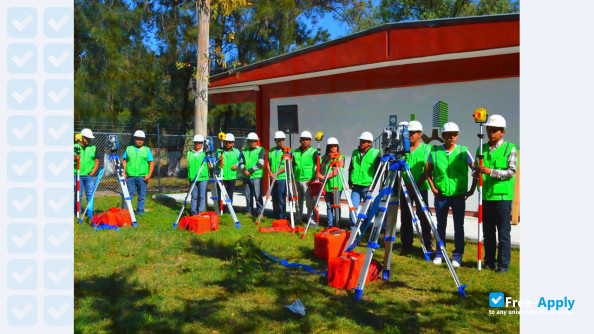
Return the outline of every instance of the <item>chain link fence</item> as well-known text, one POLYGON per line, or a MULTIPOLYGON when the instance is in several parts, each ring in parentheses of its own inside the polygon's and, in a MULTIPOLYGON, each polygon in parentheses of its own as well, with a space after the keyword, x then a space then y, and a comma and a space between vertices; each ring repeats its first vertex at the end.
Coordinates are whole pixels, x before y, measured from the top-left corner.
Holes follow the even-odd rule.
MULTIPOLYGON (((193 149, 193 135, 173 134, 147 133, 144 145, 150 148, 154 161, 154 170, 147 186, 147 193, 175 193, 188 191, 188 184, 187 175, 188 171, 186 157, 188 151, 193 149)), ((96 146, 96 155, 99 159, 99 169, 104 168, 104 173, 96 192, 96 196, 112 196, 121 194, 121 188, 116 174, 114 157, 121 159, 127 146, 134 145, 132 132, 126 133, 93 131, 94 138, 90 144, 96 146), (107 144, 109 135, 117 136, 119 143, 119 149, 114 152, 110 151, 107 144)), ((215 150, 222 147, 222 141, 216 136, 210 136, 206 138, 211 142, 210 146, 215 150)), ((235 147, 241 151, 247 144, 246 137, 235 136, 235 147)))

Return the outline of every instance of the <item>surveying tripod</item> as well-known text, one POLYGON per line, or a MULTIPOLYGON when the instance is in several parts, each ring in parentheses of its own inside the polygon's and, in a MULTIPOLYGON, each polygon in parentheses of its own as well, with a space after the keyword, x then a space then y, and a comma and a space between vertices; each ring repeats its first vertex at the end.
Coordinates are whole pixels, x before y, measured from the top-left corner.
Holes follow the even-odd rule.
MULTIPOLYGON (((325 175, 322 185, 314 203, 314 208, 318 208, 319 202, 325 186, 328 181, 329 175, 333 173, 336 169, 338 174, 334 177, 338 177, 338 181, 342 184, 349 208, 349 214, 351 221, 355 221, 355 217, 357 216, 356 209, 353 205, 350 197, 347 193, 348 185, 341 170, 341 153, 333 153, 330 155, 329 170, 325 175)), ((332 206, 333 214, 333 225, 338 227, 340 218, 340 195, 338 183, 334 181, 333 192, 333 202, 332 206)), ((305 236, 311 224, 315 225, 313 214, 315 213, 312 211, 308 218, 308 222, 304 232, 302 235, 302 240, 305 236)))
MULTIPOLYGON (((372 208, 369 213, 368 221, 373 220, 372 228, 367 246, 366 257, 361 272, 355 292, 355 299, 359 300, 361 299, 367 276, 374 252, 379 246, 378 241, 384 219, 388 210, 388 205, 394 205, 399 206, 400 193, 403 192, 410 210, 414 216, 414 213, 408 192, 401 174, 405 172, 411 181, 411 185, 434 234, 439 247, 457 287, 459 293, 464 297, 466 296, 465 291, 466 285, 461 284, 452 264, 427 207, 423 200, 408 166, 404 160, 394 157, 391 153, 382 159, 389 163, 388 168, 384 167, 380 179, 385 180, 381 183, 382 188, 373 200, 372 208), (391 197, 394 192, 397 197, 396 201, 391 201, 391 197), (378 216, 373 219, 376 211, 379 211, 378 216)), ((396 219, 387 223, 385 235, 383 239, 385 243, 384 269, 383 276, 383 280, 389 280, 392 255, 392 248, 395 241, 396 227, 396 219)), ((423 246, 422 236, 418 227, 418 220, 415 219, 415 226, 423 246)), ((426 259, 428 255, 426 250, 423 245, 426 259)))
POLYGON ((298 202, 298 194, 295 182, 295 178, 292 166, 292 161, 291 148, 286 146, 282 148, 283 154, 277 168, 271 184, 265 196, 265 200, 263 204, 262 209, 256 222, 257 226, 261 221, 265 208, 270 198, 271 193, 278 177, 278 172, 284 165, 284 172, 286 176, 285 185, 286 195, 286 199, 288 203, 288 209, 290 217, 291 228, 295 229, 295 218, 293 214, 297 212, 298 202))
POLYGON ((218 200, 221 199, 226 204, 229 211, 237 228, 240 229, 240 223, 232 206, 232 202, 220 177, 214 171, 215 164, 216 160, 212 157, 207 155, 203 160, 184 200, 184 203, 180 211, 176 220, 173 224, 175 230, 187 206, 189 196, 190 196, 196 184, 201 171, 206 165, 211 171, 211 178, 207 181, 217 183, 220 188, 220 197, 219 195, 219 191, 215 185, 212 190, 214 193, 212 197, 215 209, 220 216, 223 212, 218 208, 218 200))

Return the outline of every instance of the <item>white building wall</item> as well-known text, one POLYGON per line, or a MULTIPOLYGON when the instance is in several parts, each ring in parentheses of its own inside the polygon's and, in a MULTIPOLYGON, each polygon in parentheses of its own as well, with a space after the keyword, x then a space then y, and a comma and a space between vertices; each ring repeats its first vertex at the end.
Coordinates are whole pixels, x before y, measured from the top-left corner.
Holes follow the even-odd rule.
MULTIPOLYGON (((321 146, 323 155, 325 148, 325 140, 333 136, 339 140, 341 153, 347 156, 347 167, 350 160, 351 153, 358 145, 358 138, 362 131, 371 131, 377 138, 388 123, 388 116, 392 114, 398 115, 398 122, 410 119, 411 114, 415 114, 417 120, 423 124, 424 132, 430 137, 432 130, 433 107, 439 100, 448 104, 448 120, 457 123, 461 130, 458 144, 468 146, 473 156, 478 146, 478 125, 474 123, 473 112, 478 107, 485 107, 489 114, 502 114, 507 122, 505 139, 519 145, 519 78, 512 78, 397 88, 271 99, 270 104, 270 134, 278 130, 277 106, 294 104, 298 105, 299 131, 308 130, 313 134, 319 130, 325 131, 324 141, 321 146)), ((476 194, 467 200, 467 210, 476 212, 478 203, 476 194)), ((300 146, 298 135, 292 135, 293 148, 300 146)), ((271 138, 270 147, 275 145, 271 138)), ((438 144, 436 140, 429 144, 438 144)), ((314 139, 312 146, 317 144, 314 139)), ((286 145, 290 144, 287 138, 286 145)), ((430 197, 431 207, 433 201, 430 197)))

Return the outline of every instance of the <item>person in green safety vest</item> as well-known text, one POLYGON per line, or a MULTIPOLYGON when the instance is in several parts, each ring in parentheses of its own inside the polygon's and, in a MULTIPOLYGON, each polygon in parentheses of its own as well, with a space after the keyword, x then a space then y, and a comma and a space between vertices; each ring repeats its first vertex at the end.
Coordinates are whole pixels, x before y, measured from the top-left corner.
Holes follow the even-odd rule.
POLYGON ((307 213, 307 217, 309 217, 313 209, 313 204, 314 200, 309 191, 309 185, 315 178, 317 160, 319 155, 316 149, 311 147, 312 134, 308 131, 303 131, 300 135, 300 147, 294 150, 293 151, 293 167, 298 195, 298 218, 302 220, 304 199, 306 203, 307 213))
MULTIPOLYGON (((80 173, 80 197, 82 198, 84 192, 88 204, 91 199, 95 181, 95 176, 99 166, 99 158, 98 158, 95 145, 91 145, 92 140, 95 138, 91 130, 87 128, 81 130, 82 140, 79 142, 74 144, 74 186, 76 191, 77 160, 79 161, 80 173)), ((89 217, 93 218, 93 208, 89 207, 87 213, 89 217)), ((76 200, 75 202, 75 213, 76 211, 76 200)))
POLYGON ((207 187, 209 176, 209 168, 208 163, 204 162, 206 155, 203 148, 205 137, 199 134, 194 136, 193 140, 194 144, 194 149, 187 152, 188 176, 190 187, 197 175, 196 184, 192 190, 191 199, 191 216, 197 215, 200 212, 205 212, 207 187), (200 174, 198 175, 199 170, 200 174))
POLYGON ((283 152, 283 145, 286 138, 285 132, 277 131, 274 136, 274 140, 277 145, 269 150, 268 157, 267 172, 269 177, 273 179, 276 174, 276 180, 271 192, 272 193, 273 213, 274 218, 279 219, 286 219, 286 200, 285 196, 286 192, 286 181, 285 168, 283 164, 281 164, 283 152))
MULTIPOLYGON (((364 200, 381 160, 382 155, 379 149, 372 148, 373 136, 370 132, 364 131, 359 138, 359 147, 351 153, 351 159, 349 167, 349 186, 351 190, 351 200, 354 207, 358 208, 362 200, 364 200)), ((355 224, 355 222, 350 223, 355 224)))
MULTIPOLYGON (((445 235, 447 224, 448 209, 452 208, 454 224, 454 242, 455 248, 453 252, 452 266, 457 267, 461 266, 464 250, 464 228, 465 202, 466 198, 472 195, 474 187, 468 190, 468 174, 474 163, 473 158, 467 147, 456 144, 459 134, 458 125, 452 122, 447 122, 441 127, 442 137, 445 143, 441 146, 434 146, 427 161, 426 170, 426 176, 434 196, 434 203, 437 219, 437 227, 439 235, 445 246, 445 235)), ((442 263, 443 256, 438 246, 433 263, 437 265, 442 263)))
MULTIPOLYGON (((479 171, 483 178, 483 226, 485 257, 484 268, 488 270, 495 270, 495 259, 497 262, 497 273, 507 273, 511 259, 511 225, 510 221, 518 156, 518 149, 515 144, 504 141, 506 122, 502 116, 494 114, 490 116, 485 124, 489 143, 483 144, 483 164, 474 175, 478 178, 479 171), (495 257, 497 248, 497 259, 495 257)), ((481 153, 477 147, 477 156, 481 153)))
POLYGON ((261 184, 263 173, 263 167, 265 159, 265 149, 258 145, 259 139, 256 133, 252 132, 247 135, 247 148, 242 151, 242 157, 239 163, 239 168, 243 175, 244 188, 246 200, 246 211, 245 213, 247 217, 257 216, 262 211, 263 203, 261 192, 261 184), (256 204, 256 211, 253 211, 254 201, 256 204))
MULTIPOLYGON (((338 140, 334 137, 329 137, 327 141, 326 150, 320 166, 320 170, 315 174, 321 181, 327 176, 325 188, 326 193, 325 198, 327 209, 328 228, 329 227, 333 226, 335 218, 333 214, 333 210, 332 206, 336 205, 340 205, 340 199, 341 193, 344 189, 342 183, 338 174, 341 173, 345 163, 345 157, 342 155, 337 159, 333 157, 340 153, 338 140), (334 197, 334 191, 337 191, 338 202, 335 203, 334 197), (331 165, 335 162, 338 168, 331 169, 331 165)), ((338 216, 335 220, 340 221, 340 207, 337 208, 338 216)))
POLYGON ((145 214, 145 200, 147 184, 151 177, 154 169, 154 159, 152 154, 150 148, 144 145, 146 137, 145 133, 141 129, 134 132, 134 145, 127 146, 122 158, 122 163, 124 170, 124 176, 127 180, 128 190, 132 199, 138 191, 137 207, 136 214, 141 215, 145 214))
POLYGON ((224 145, 223 149, 217 149, 215 153, 215 159, 217 159, 217 166, 220 172, 220 176, 231 201, 233 201, 233 196, 238 173, 237 172, 239 166, 239 162, 241 158, 241 153, 238 149, 234 147, 235 143, 235 136, 231 133, 226 133, 223 145, 224 145))
MULTIPOLYGON (((405 160, 409 167, 415 183, 418 187, 422 199, 424 203, 428 203, 428 196, 429 184, 426 178, 425 172, 426 164, 433 146, 422 143, 421 136, 423 132, 422 124, 417 121, 410 121, 408 124, 408 129, 410 141, 410 153, 405 153, 405 160)), ((416 205, 416 214, 421 226, 421 232, 424 244, 427 250, 433 252, 433 241, 431 227, 424 214, 421 203, 414 192, 407 174, 403 173, 403 178, 407 186, 408 192, 412 203, 416 205)), ((413 248, 413 236, 412 215, 407 204, 403 193, 400 194, 401 212, 401 221, 400 236, 402 244, 402 255, 411 252, 413 248)))

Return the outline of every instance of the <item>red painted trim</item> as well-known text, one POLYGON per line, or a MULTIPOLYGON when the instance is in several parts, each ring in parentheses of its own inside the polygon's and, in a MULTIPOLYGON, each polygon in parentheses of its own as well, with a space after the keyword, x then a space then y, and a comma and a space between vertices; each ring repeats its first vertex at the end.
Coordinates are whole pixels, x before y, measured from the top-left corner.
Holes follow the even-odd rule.
POLYGON ((240 103, 247 102, 256 101, 256 91, 241 91, 237 92, 229 93, 209 94, 209 104, 223 104, 240 103))
POLYGON ((283 59, 240 73, 215 79, 210 83, 210 87, 215 87, 257 80, 275 78, 286 76, 358 65, 368 64, 385 61, 461 52, 465 52, 514 46, 519 46, 519 19, 518 20, 483 23, 473 23, 432 27, 424 27, 390 28, 347 40, 340 43, 283 59))

